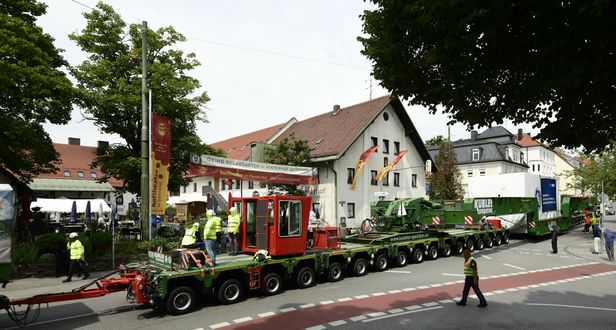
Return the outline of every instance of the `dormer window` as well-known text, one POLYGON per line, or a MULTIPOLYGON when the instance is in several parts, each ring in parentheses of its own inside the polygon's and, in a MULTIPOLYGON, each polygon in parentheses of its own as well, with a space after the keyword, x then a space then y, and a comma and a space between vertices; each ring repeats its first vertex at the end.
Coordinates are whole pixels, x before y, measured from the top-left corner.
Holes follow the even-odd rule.
POLYGON ((66 177, 70 177, 71 175, 69 170, 64 170, 63 174, 65 178, 66 177))
POLYGON ((472 149, 472 160, 474 161, 478 161, 480 158, 480 149, 472 149))

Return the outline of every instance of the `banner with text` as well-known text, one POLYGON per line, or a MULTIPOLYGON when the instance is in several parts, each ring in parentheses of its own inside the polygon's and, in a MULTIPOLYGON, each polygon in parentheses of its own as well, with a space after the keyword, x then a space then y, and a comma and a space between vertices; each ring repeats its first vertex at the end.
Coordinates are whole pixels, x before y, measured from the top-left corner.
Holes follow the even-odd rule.
POLYGON ((308 167, 289 166, 232 159, 208 155, 204 155, 190 154, 191 162, 189 168, 189 175, 194 176, 209 176, 219 178, 236 179, 246 181, 251 181, 282 184, 318 184, 318 179, 316 175, 316 169, 308 167))
POLYGON ((167 190, 169 175, 170 159, 171 137, 171 122, 167 117, 156 114, 152 114, 151 125, 151 149, 152 153, 151 158, 151 198, 151 214, 164 214, 166 206, 167 190))

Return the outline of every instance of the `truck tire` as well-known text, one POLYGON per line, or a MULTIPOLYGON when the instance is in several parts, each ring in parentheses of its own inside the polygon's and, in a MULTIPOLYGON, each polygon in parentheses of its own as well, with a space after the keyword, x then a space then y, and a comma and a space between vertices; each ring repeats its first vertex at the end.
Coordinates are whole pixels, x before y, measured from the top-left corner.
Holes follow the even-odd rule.
POLYGON ((428 258, 431 260, 436 260, 438 257, 438 249, 436 245, 430 245, 428 249, 428 258))
POLYGON ((388 260, 387 256, 383 253, 379 253, 376 257, 374 263, 374 269, 379 272, 387 270, 388 266, 388 260))
POLYGON ((217 292, 217 297, 221 304, 225 305, 232 304, 238 302, 242 298, 243 292, 243 287, 241 283, 236 279, 232 278, 226 280, 218 287, 217 292))
POLYGON ((491 237, 487 237, 485 241, 485 246, 488 248, 492 248, 493 246, 493 242, 494 242, 492 238, 491 237))
POLYGON ((416 263, 421 263, 423 260, 423 255, 424 257, 423 249, 420 247, 418 247, 414 249, 413 254, 413 261, 416 263))
POLYGON ((468 240, 466 244, 466 248, 471 252, 473 252, 475 249, 475 243, 474 238, 473 240, 472 238, 468 240))
POLYGON ((398 267, 403 267, 407 264, 408 258, 407 252, 403 250, 399 250, 398 253, 398 254, 395 260, 398 267))
POLYGON ((363 276, 367 274, 367 269, 368 265, 366 260, 362 258, 356 258, 353 263, 352 269, 352 273, 356 276, 358 277, 363 276))
POLYGON ((476 250, 483 250, 484 246, 484 240, 481 238, 479 238, 476 242, 476 250))
POLYGON ((458 254, 462 253, 463 250, 465 246, 465 244, 463 240, 460 240, 456 241, 455 249, 455 253, 458 254))
POLYGON ((297 272, 296 279, 296 283, 298 287, 298 288, 302 289, 314 286, 316 282, 316 276, 315 272, 311 267, 305 266, 304 266, 297 272))
POLYGON ((507 233, 505 233, 503 237, 502 242, 504 244, 508 244, 509 242, 509 234, 507 233))
POLYGON ((447 242, 447 243, 444 244, 441 251, 441 256, 443 257, 447 257, 451 256, 452 251, 451 244, 447 242))
POLYGON ((166 308, 169 313, 173 315, 179 315, 184 314, 190 312, 193 308, 195 304, 196 300, 196 295, 193 289, 185 286, 181 286, 174 289, 170 293, 167 298, 166 304, 166 308))
POLYGON ((327 281, 332 282, 336 282, 342 280, 344 277, 343 271, 343 267, 340 263, 336 262, 332 262, 328 268, 326 277, 327 281))
POLYGON ((269 296, 275 295, 280 293, 283 289, 283 279, 279 274, 275 272, 271 272, 264 276, 261 282, 261 286, 260 290, 264 295, 269 296))
POLYGON ((494 241, 494 245, 496 246, 500 246, 502 242, 502 238, 501 234, 497 234, 495 237, 494 241))

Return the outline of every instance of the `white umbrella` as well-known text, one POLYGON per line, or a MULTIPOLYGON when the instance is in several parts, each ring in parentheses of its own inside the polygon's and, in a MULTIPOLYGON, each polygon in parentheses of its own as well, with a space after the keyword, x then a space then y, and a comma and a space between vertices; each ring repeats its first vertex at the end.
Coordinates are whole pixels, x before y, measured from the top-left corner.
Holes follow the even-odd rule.
POLYGON ((104 214, 103 207, 102 203, 99 204, 98 213, 98 221, 99 223, 103 222, 104 224, 104 214))

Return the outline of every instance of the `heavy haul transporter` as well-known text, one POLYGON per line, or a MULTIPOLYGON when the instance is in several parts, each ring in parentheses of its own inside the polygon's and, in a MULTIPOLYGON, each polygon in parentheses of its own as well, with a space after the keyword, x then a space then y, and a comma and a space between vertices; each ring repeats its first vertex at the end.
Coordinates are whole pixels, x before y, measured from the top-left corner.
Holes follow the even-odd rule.
POLYGON ((230 304, 240 301, 248 290, 258 290, 264 295, 274 295, 282 292, 288 283, 302 289, 316 285, 318 277, 334 282, 342 280, 346 273, 357 276, 364 276, 369 270, 382 271, 392 265, 403 266, 411 260, 417 263, 422 262, 424 258, 435 259, 460 252, 465 245, 472 249, 508 243, 509 231, 503 228, 481 230, 475 227, 471 229, 427 230, 403 232, 366 232, 341 238, 337 227, 314 228, 312 238, 308 240, 308 220, 312 198, 301 196, 264 196, 266 197, 231 198, 228 204, 240 211, 241 219, 239 238, 242 254, 233 256, 223 255, 217 257, 215 267, 203 251, 195 250, 177 249, 168 254, 149 252, 149 262, 128 264, 120 269, 120 278, 101 278, 85 286, 67 293, 50 294, 17 300, 3 299, 3 307, 10 309, 17 305, 29 305, 99 296, 118 291, 128 291, 128 298, 139 304, 149 304, 155 308, 164 309, 171 314, 184 314, 194 309, 198 296, 207 296, 215 298, 222 304, 230 304))

